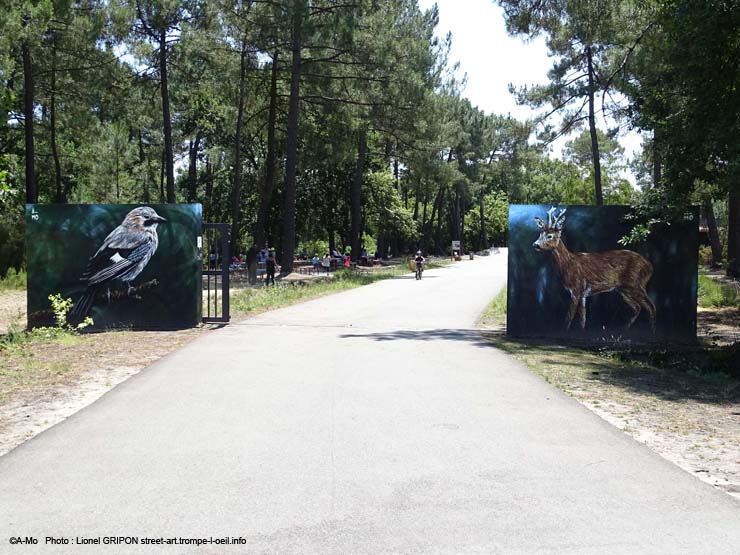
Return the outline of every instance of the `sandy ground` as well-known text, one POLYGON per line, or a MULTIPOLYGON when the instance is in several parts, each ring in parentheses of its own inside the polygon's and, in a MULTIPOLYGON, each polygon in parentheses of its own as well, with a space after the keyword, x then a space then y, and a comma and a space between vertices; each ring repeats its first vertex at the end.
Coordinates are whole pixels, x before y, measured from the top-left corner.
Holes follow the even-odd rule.
POLYGON ((578 391, 571 389, 569 393, 598 415, 685 470, 740 500, 740 403, 710 404, 695 400, 666 401, 654 396, 646 395, 635 396, 622 394, 615 388, 586 387, 578 391))
POLYGON ((25 319, 26 311, 26 291, 14 291, 0 291, 0 334, 6 334, 9 326, 14 323, 22 328, 26 325, 25 319))
POLYGON ((53 341, 36 343, 31 354, 22 349, 18 355, 3 357, 0 361, 5 367, 0 369, 4 373, 22 375, 24 379, 10 380, 10 389, 0 391, 0 398, 7 398, 8 402, 0 405, 0 456, 32 437, 65 419, 96 400, 115 386, 167 354, 178 349, 209 330, 205 326, 193 329, 163 332, 137 332, 131 331, 81 335, 68 344, 61 345, 53 341))

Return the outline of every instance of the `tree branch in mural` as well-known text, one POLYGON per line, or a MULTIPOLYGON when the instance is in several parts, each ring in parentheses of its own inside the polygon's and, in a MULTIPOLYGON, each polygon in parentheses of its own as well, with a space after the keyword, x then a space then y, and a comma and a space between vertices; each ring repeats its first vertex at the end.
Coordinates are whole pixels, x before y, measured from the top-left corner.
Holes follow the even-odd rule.
POLYGON ((625 250, 606 251, 598 253, 570 252, 562 240, 563 227, 565 220, 565 209, 555 216, 556 207, 552 207, 548 212, 548 223, 538 217, 534 218, 541 232, 539 238, 532 244, 537 250, 551 250, 564 287, 571 294, 571 304, 565 319, 566 329, 570 329, 572 321, 577 310, 580 318, 581 328, 586 328, 586 299, 593 295, 613 291, 618 291, 632 313, 628 328, 633 324, 643 309, 647 312, 653 332, 655 331, 655 306, 647 294, 646 287, 653 273, 652 264, 636 252, 625 250))
POLYGON ((85 285, 86 289, 70 313, 74 320, 82 320, 89 314, 98 289, 104 286, 109 287, 112 281, 117 280, 124 282, 127 286, 129 295, 132 289, 131 283, 143 270, 157 249, 159 241, 157 231, 158 224, 168 221, 159 215, 151 207, 137 207, 128 213, 121 224, 108 235, 99 249, 90 259, 80 279, 85 285))

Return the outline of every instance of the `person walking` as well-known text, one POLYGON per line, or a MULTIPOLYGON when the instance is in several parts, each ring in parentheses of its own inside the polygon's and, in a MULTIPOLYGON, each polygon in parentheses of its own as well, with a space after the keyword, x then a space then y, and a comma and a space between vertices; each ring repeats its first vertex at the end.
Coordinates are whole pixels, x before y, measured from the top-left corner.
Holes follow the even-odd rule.
POLYGON ((265 285, 268 286, 271 280, 273 285, 275 284, 275 274, 277 263, 275 256, 275 251, 270 251, 268 257, 266 261, 266 272, 265 285))
POLYGON ((257 262, 259 251, 256 243, 254 241, 251 246, 248 250, 246 256, 246 262, 248 270, 248 279, 250 285, 255 285, 257 281, 257 262))

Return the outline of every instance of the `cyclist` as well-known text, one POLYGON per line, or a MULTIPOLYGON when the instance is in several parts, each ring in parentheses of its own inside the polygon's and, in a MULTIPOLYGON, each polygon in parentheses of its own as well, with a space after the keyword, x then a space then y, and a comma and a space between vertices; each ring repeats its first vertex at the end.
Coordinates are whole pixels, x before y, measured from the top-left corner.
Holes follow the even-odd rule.
POLYGON ((422 255, 422 253, 419 249, 416 253, 415 261, 416 263, 416 279, 419 280, 422 278, 423 267, 425 259, 422 255))

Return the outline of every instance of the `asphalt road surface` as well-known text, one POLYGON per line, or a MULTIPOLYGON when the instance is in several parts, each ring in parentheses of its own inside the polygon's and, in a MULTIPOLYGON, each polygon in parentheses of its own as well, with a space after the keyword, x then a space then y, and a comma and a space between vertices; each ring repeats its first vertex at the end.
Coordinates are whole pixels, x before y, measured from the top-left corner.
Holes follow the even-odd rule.
POLYGON ((670 464, 608 424, 487 343, 472 329, 480 311, 505 283, 506 261, 503 253, 426 272, 420 283, 410 275, 268 313, 208 334, 121 384, 94 404, 0 458, 0 553, 257 553, 296 554, 641 553, 740 554, 740 503, 670 464), (37 538, 37 545, 10 545, 10 538, 37 538), (144 539, 174 540, 180 544, 144 544, 144 539), (211 539, 233 543, 184 544, 211 539))

